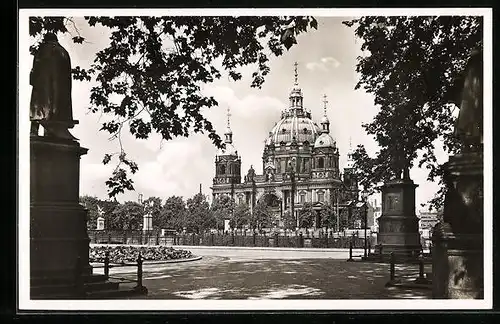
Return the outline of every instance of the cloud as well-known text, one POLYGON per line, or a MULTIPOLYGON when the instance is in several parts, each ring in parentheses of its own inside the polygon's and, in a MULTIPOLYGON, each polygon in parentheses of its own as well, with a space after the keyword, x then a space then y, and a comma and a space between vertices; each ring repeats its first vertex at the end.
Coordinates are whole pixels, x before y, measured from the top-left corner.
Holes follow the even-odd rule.
POLYGON ((111 176, 114 166, 110 164, 106 165, 99 163, 86 163, 82 159, 80 182, 80 195, 86 195, 97 196, 102 198, 107 197, 106 188, 103 183, 111 176))
POLYGON ((340 66, 340 62, 334 58, 332 57, 323 57, 317 62, 310 62, 306 64, 306 68, 309 70, 314 71, 319 70, 324 71, 328 71, 331 69, 335 69, 339 67, 340 66))
MULTIPOLYGON (((154 158, 140 163, 138 173, 133 176, 137 192, 142 192, 145 197, 152 196, 158 196, 164 199, 172 195, 180 195, 188 198, 198 192, 200 183, 205 194, 210 194, 209 184, 211 185, 214 174, 214 160, 217 150, 205 134, 193 134, 188 138, 179 138, 163 142, 160 150, 159 137, 154 137, 141 145, 153 151, 154 158)), ((204 115, 212 122, 219 135, 223 137, 227 122, 226 111, 227 107, 231 107, 231 126, 233 133, 233 142, 243 159, 242 170, 246 170, 251 164, 255 165, 260 162, 263 146, 263 142, 273 125, 279 118, 280 111, 286 106, 281 101, 273 97, 250 95, 239 98, 231 88, 222 86, 211 86, 204 89, 204 94, 214 96, 219 103, 218 107, 205 111, 204 115)))

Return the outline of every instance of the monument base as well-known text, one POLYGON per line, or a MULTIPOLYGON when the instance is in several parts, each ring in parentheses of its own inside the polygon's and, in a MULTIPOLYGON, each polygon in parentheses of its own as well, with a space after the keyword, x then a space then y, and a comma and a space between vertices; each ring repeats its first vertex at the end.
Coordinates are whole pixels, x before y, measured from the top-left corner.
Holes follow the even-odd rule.
POLYGON ((398 260, 417 258, 422 250, 418 223, 418 219, 415 214, 415 188, 417 187, 411 179, 398 179, 386 183, 382 188, 382 215, 378 218, 379 226, 379 232, 377 236, 378 244, 375 249, 375 254, 372 258, 387 259, 392 252, 396 256, 398 260))
POLYGON ((483 258, 483 236, 480 234, 463 234, 453 233, 449 224, 443 223, 439 223, 434 229, 432 258, 433 262, 433 271, 432 275, 433 291, 433 298, 440 299, 480 299, 484 298, 484 284, 483 279, 484 275, 483 258))
POLYGON ((447 186, 447 191, 444 206, 443 222, 436 225, 433 231, 433 247, 432 251, 433 263, 433 298, 466 299, 482 299, 484 295, 484 265, 483 255, 484 251, 483 232, 483 158, 481 153, 467 153, 451 156, 445 167, 445 179, 447 186))
POLYGON ((118 287, 118 283, 109 282, 105 276, 92 274, 92 268, 89 263, 89 239, 87 231, 87 211, 79 202, 80 157, 88 151, 80 146, 75 140, 50 137, 30 136, 30 142, 30 293, 32 299, 61 298, 65 296, 69 298, 83 297, 95 291, 115 291, 118 287))

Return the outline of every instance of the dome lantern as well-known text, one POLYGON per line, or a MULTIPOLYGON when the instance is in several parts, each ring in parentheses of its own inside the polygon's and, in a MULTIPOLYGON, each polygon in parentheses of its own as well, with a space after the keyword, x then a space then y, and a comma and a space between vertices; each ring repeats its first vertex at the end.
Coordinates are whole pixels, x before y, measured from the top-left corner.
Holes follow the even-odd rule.
POLYGON ((302 92, 298 84, 298 64, 299 63, 295 62, 295 78, 294 85, 289 96, 289 113, 294 116, 301 115, 303 115, 304 111, 303 110, 303 97, 302 92))
POLYGON ((230 116, 231 116, 230 112, 230 108, 228 106, 227 111, 227 123, 226 132, 224 133, 225 137, 225 143, 230 144, 232 143, 232 131, 230 127, 230 116))
POLYGON ((348 158, 346 167, 349 168, 353 168, 354 164, 354 162, 352 158, 353 151, 352 148, 352 139, 350 136, 349 141, 349 151, 347 155, 348 158))
POLYGON ((223 156, 223 155, 228 156, 228 155, 237 156, 238 154, 236 149, 234 145, 233 146, 232 135, 233 135, 232 131, 230 127, 230 118, 231 114, 230 113, 230 109, 228 106, 227 111, 227 125, 225 133, 224 132, 225 138, 225 149, 219 151, 218 155, 223 156))

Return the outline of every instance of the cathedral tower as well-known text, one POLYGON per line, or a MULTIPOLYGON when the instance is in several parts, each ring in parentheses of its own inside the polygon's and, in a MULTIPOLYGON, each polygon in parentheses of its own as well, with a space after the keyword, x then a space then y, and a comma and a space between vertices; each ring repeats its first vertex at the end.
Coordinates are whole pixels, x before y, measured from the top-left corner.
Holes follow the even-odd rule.
POLYGON ((228 107, 227 120, 227 126, 225 134, 225 148, 219 151, 215 159, 215 166, 216 170, 213 182, 215 184, 223 184, 229 186, 231 189, 231 197, 234 193, 234 185, 241 183, 241 159, 233 143, 232 137, 233 133, 230 127, 230 116, 229 109, 228 107))

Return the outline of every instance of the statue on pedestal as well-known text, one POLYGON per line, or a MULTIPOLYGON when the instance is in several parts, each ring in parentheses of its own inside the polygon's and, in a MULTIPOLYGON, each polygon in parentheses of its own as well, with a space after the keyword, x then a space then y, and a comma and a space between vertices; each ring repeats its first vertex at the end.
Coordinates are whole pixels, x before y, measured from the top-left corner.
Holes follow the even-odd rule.
POLYGON ((433 232, 433 298, 451 298, 482 299, 484 294, 483 225, 483 89, 483 71, 482 51, 473 51, 465 69, 460 98, 457 104, 460 109, 459 115, 455 126, 455 132, 460 144, 460 152, 450 157, 448 162, 444 166, 444 173, 443 177, 447 190, 444 203, 443 221, 435 226, 433 232))
POLYGON ((460 154, 451 157, 444 172, 444 181, 448 188, 445 201, 444 221, 454 226, 456 230, 464 231, 475 230, 482 226, 482 217, 473 216, 482 210, 482 181, 468 177, 460 176, 466 170, 462 167, 471 163, 482 161, 483 127, 482 123, 483 115, 483 89, 482 82, 483 76, 482 51, 473 51, 465 70, 463 85, 459 105, 459 114, 456 123, 454 132, 460 143, 460 154))
POLYGON ((459 139, 462 146, 461 149, 462 153, 471 152, 478 152, 482 151, 483 133, 483 80, 483 72, 482 51, 477 50, 472 52, 471 56, 467 65, 466 69, 461 97, 459 114, 455 128, 455 134, 459 139))
POLYGON ((44 38, 39 48, 34 56, 33 66, 30 75, 30 84, 33 86, 30 105, 31 135, 37 137, 40 124, 45 128, 45 136, 72 140, 76 139, 71 134, 68 129, 73 128, 78 122, 73 120, 72 111, 71 88, 72 83, 71 68, 71 61, 68 53, 59 43, 56 35, 52 33, 47 33, 44 38))

